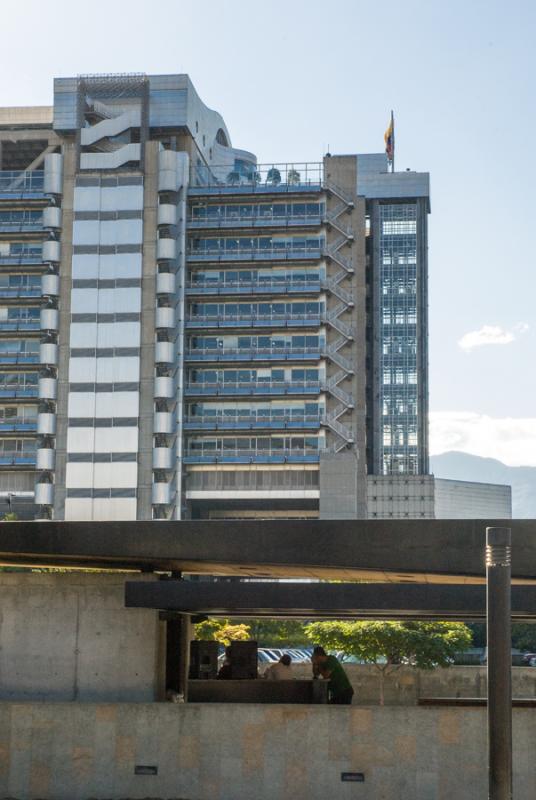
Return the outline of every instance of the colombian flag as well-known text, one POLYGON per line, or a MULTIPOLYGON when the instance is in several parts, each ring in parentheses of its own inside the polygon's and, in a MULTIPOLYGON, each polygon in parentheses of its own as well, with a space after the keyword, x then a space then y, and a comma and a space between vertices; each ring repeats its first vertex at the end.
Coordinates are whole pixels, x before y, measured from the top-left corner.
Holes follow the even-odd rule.
POLYGON ((391 117, 388 128, 385 132, 384 136, 385 146, 385 150, 389 162, 392 162, 394 158, 394 116, 392 111, 391 113, 391 117))

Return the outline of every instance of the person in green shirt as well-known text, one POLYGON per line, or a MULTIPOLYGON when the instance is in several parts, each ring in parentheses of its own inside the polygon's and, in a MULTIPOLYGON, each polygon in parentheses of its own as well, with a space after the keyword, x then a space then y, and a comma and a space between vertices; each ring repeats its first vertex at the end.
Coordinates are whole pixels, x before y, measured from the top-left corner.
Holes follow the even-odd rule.
POLYGON ((328 680, 329 702, 333 704, 351 704, 354 692, 346 673, 339 661, 335 656, 327 655, 323 647, 319 646, 314 648, 311 659, 313 667, 313 678, 319 675, 328 680))

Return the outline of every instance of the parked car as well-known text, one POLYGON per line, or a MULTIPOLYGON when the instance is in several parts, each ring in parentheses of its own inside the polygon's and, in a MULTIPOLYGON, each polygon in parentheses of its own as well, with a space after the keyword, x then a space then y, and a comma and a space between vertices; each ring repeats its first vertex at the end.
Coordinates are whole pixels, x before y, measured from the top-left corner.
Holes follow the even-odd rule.
POLYGON ((532 660, 536 659, 536 653, 530 652, 528 652, 523 654, 523 663, 527 665, 534 666, 534 664, 530 664, 532 660))

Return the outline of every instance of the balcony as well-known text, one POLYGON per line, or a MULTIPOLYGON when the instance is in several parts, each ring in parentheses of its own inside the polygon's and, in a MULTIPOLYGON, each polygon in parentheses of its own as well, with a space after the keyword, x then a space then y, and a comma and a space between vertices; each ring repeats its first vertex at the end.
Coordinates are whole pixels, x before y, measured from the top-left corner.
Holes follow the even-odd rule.
POLYGON ((37 433, 41 435, 55 435, 56 431, 56 414, 47 412, 42 412, 38 414, 37 421, 37 433))
POLYGON ((176 426, 173 413, 169 412, 154 412, 153 433, 158 434, 171 434, 175 432, 176 426))
POLYGON ((185 328, 190 329, 248 328, 315 327, 319 327, 322 321, 322 314, 297 314, 290 313, 286 314, 265 315, 237 314, 230 316, 217 315, 197 316, 190 316, 185 321, 185 328))
POLYGON ((53 505, 54 501, 54 484, 50 483, 37 483, 35 486, 35 505, 53 505))
POLYGON ((228 166, 206 165, 198 166, 192 165, 189 192, 189 196, 216 195, 257 195, 319 192, 322 188, 323 180, 323 164, 319 162, 304 163, 254 164, 243 165, 240 170, 228 166))
POLYGON ((8 418, 3 418, 0 422, 0 436, 4 435, 8 433, 22 432, 37 433, 37 418, 27 418, 10 417, 8 418))
POLYGON ((38 448, 36 452, 36 469, 40 470, 49 471, 53 470, 55 465, 55 450, 51 448, 38 448))
POLYGON ((61 258, 61 249, 60 242, 55 240, 48 240, 43 242, 42 249, 42 255, 43 261, 48 262, 60 262, 61 258))
POLYGON ((173 342, 161 341, 157 341, 155 345, 155 363, 160 364, 173 364, 175 359, 175 346, 173 342))
POLYGON ((176 288, 176 277, 174 272, 158 272, 156 278, 156 294, 175 294, 176 288))
POLYGON ((212 262, 217 263, 227 261, 231 262, 280 261, 310 260, 314 261, 319 260, 323 254, 323 246, 280 247, 261 247, 257 248, 249 247, 222 247, 200 248, 189 247, 187 254, 188 262, 212 262))
POLYGON ((58 274, 48 273, 43 275, 41 281, 41 288, 43 296, 58 296, 60 292, 60 279, 58 274))
POLYGON ((155 321, 155 327, 158 329, 173 329, 175 326, 175 309, 167 306, 160 306, 156 308, 155 321))
POLYGON ((270 349, 260 348, 230 348, 190 349, 185 354, 185 361, 190 362, 239 362, 262 361, 318 361, 323 355, 324 348, 320 346, 313 348, 274 347, 270 349))
POLYGON ((0 198, 6 197, 11 200, 14 199, 33 199, 35 195, 44 195, 44 170, 35 170, 33 171, 0 171, 0 198))
POLYGON ((22 265, 39 264, 43 263, 42 249, 39 247, 37 248, 22 248, 12 252, 12 253, 0 255, 0 264, 11 265, 22 265))
POLYGON ((163 447, 153 447, 153 453, 152 468, 156 470, 162 469, 163 470, 170 470, 174 469, 176 456, 173 448, 163 447))
POLYGON ((152 486, 152 505, 168 505, 172 503, 173 499, 173 490, 171 484, 162 482, 163 483, 154 483, 152 486))
POLYGON ((272 451, 238 450, 211 451, 207 450, 187 450, 183 460, 185 464, 218 464, 222 463, 257 464, 318 463, 322 451, 286 450, 282 449, 272 451))
POLYGON ((55 343, 48 342, 44 343, 40 343, 40 347, 39 362, 44 365, 52 366, 56 366, 58 363, 58 345, 55 343))
POLYGON ((37 218, 25 218, 9 220, 0 220, 0 233, 30 233, 43 230, 43 221, 41 217, 37 218))
POLYGON ((279 280, 264 279, 247 281, 217 280, 208 282, 188 281, 185 294, 194 296, 221 295, 290 294, 317 294, 322 290, 320 276, 315 276, 309 280, 292 280, 291 275, 279 280))
POLYGON ((57 331, 59 328, 59 313, 58 309, 50 308, 46 308, 41 310, 40 315, 40 326, 41 330, 57 331))
POLYGON ((319 395, 322 390, 322 383, 318 381, 307 382, 279 381, 267 382, 215 383, 187 383, 184 392, 185 396, 197 396, 201 397, 214 396, 262 396, 295 395, 319 395))
POLYGON ((214 415, 200 415, 186 417, 183 426, 185 430, 207 431, 244 430, 318 430, 324 422, 324 415, 278 415, 274 414, 265 416, 257 415, 242 415, 234 417, 222 414, 214 415))
POLYGON ((170 399, 174 397, 175 391, 174 381, 172 377, 164 376, 156 377, 154 381, 154 397, 157 399, 170 399))
POLYGON ((55 378, 39 377, 39 392, 38 394, 39 398, 44 399, 57 400, 57 379, 55 378))

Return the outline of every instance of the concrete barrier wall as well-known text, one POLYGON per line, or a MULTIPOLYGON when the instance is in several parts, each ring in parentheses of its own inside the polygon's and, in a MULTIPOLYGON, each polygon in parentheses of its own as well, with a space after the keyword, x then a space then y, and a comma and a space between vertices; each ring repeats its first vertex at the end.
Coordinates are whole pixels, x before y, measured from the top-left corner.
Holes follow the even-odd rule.
MULTIPOLYGON (((383 800, 484 800, 487 796, 486 750, 486 710, 481 708, 395 707, 378 708, 307 706, 128 704, 109 705, 70 703, 42 704, 0 704, 0 797, 34 800, 49 798, 56 800, 109 800, 151 798, 193 800, 300 800, 350 799, 383 800), (342 783, 341 772, 364 772, 365 784, 342 783), (157 775, 135 775, 136 766, 157 767, 157 775)), ((532 709, 514 709, 514 795, 517 800, 533 800, 536 783, 536 716, 532 709)))
POLYGON ((125 575, 88 573, 2 573, 0 577, 0 700, 20 700, 147 701, 155 699, 158 693, 159 671, 160 625, 156 611, 124 608, 124 589, 125 575))
MULTIPOLYGON (((461 666, 454 666, 446 669, 420 670, 402 667, 385 678, 385 705, 416 705, 421 697, 475 697, 484 698, 487 694, 487 676, 485 667, 461 666)), ((379 705, 380 681, 378 670, 371 665, 351 665, 344 665, 355 692, 354 701, 362 705, 379 705)), ((536 668, 526 667, 514 667, 512 671, 513 697, 530 698, 536 697, 536 668)), ((295 664, 293 668, 296 678, 311 678, 311 666, 307 664, 295 664)))

